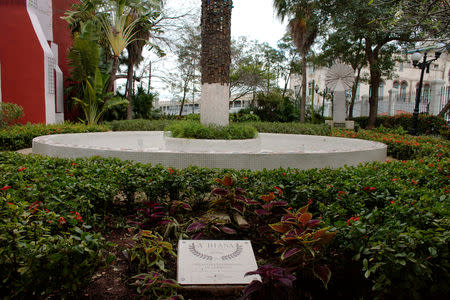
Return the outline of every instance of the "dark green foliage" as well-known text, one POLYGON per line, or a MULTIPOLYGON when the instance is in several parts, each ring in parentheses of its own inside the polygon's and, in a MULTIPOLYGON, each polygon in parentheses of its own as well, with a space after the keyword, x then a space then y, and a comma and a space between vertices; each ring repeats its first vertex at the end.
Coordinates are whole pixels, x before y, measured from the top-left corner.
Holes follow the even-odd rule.
POLYGON ((261 121, 272 122, 291 122, 300 120, 299 113, 289 98, 290 97, 283 97, 280 91, 275 90, 268 93, 259 93, 256 98, 258 105, 259 106, 253 109, 254 113, 259 117, 261 121))
POLYGON ((164 131, 167 126, 171 125, 175 121, 169 120, 154 120, 136 119, 134 120, 118 120, 106 123, 111 127, 113 131, 164 131))
MULTIPOLYGON (((447 138, 447 140, 450 135, 449 130, 445 120, 436 116, 428 115, 424 114, 420 114, 418 120, 418 126, 417 131, 419 135, 441 135, 447 138)), ((405 131, 409 131, 412 121, 412 114, 399 114, 401 115, 389 116, 377 116, 376 127, 384 126, 386 128, 393 128, 402 127, 405 131)), ((368 117, 357 117, 352 119, 359 124, 362 128, 366 128, 368 124, 368 117)))
POLYGON ((142 87, 138 87, 137 93, 134 94, 132 104, 133 102, 133 108, 134 118, 145 119, 152 119, 152 117, 151 110, 152 112, 153 103, 155 99, 155 95, 151 93, 147 94, 142 87))
POLYGON ((255 138, 257 134, 256 128, 246 124, 231 124, 228 126, 222 126, 210 125, 206 126, 194 121, 181 121, 174 123, 164 130, 171 132, 172 137, 183 138, 206 139, 220 139, 224 140, 237 139, 248 139, 255 138))

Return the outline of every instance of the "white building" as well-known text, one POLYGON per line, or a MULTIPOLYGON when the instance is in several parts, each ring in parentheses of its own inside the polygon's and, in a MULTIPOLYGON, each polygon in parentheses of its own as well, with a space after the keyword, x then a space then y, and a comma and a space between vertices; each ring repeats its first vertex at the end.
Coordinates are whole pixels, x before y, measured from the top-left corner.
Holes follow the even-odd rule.
MULTIPOLYGON (((420 77, 420 69, 414 68, 409 53, 404 63, 397 63, 394 77, 391 79, 383 78, 379 90, 378 115, 393 115, 403 113, 412 113, 414 108, 416 93, 420 77)), ((447 52, 441 54, 440 58, 430 64, 430 73, 425 73, 423 82, 420 112, 424 112, 437 115, 440 111, 450 99, 450 54, 447 52)), ((307 68, 307 103, 311 103, 314 91, 314 107, 318 108, 323 105, 324 97, 320 95, 326 93, 325 80, 328 68, 322 67, 317 69, 310 64, 307 68), (313 86, 318 85, 318 93, 313 90, 313 86)), ((353 116, 367 116, 369 112, 369 106, 368 101, 370 93, 369 83, 361 82, 358 87, 356 95, 355 104, 353 112, 353 116)), ((300 92, 301 82, 301 75, 295 73, 291 78, 290 83, 290 87, 296 93, 300 92)), ((325 100, 325 116, 331 116, 331 103, 325 100)), ((428 59, 434 58, 434 52, 432 49, 428 54, 428 59)), ((361 70, 361 77, 369 72, 368 68, 361 70)))

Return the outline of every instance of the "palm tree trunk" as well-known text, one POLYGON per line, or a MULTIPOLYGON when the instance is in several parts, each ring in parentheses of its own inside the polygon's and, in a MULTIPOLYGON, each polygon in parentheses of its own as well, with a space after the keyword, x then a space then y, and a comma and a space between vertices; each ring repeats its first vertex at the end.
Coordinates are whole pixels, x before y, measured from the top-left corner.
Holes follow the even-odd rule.
POLYGON ((127 98, 129 102, 127 108, 127 115, 126 119, 129 120, 133 119, 132 118, 132 106, 133 86, 133 80, 134 64, 131 60, 128 65, 127 78, 127 98))
POLYGON ((230 77, 229 73, 231 61, 230 49, 231 43, 231 22, 232 0, 224 0, 218 1, 202 0, 201 33, 202 42, 201 55, 201 82, 202 86, 200 110, 201 110, 200 118, 202 124, 228 125, 230 77))
POLYGON ((114 92, 114 83, 116 79, 117 68, 118 68, 119 57, 115 56, 113 58, 113 63, 108 85, 107 92, 114 92))
POLYGON ((305 122, 305 116, 306 96, 307 85, 306 66, 306 51, 303 51, 302 54, 302 91, 300 113, 300 122, 303 123, 305 122))

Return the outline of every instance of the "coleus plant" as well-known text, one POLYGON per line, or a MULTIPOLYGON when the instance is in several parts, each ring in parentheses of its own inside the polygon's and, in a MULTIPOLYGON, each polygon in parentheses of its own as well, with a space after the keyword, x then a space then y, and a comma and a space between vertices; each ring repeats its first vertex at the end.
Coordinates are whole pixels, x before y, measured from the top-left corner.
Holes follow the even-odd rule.
MULTIPOLYGON (((259 216, 263 216, 277 214, 281 213, 281 211, 275 211, 275 210, 286 206, 288 202, 281 200, 277 200, 277 196, 274 192, 270 192, 268 193, 260 196, 260 199, 263 200, 263 204, 259 203, 259 204, 261 208, 255 210, 255 213, 259 216)), ((282 194, 282 190, 278 187, 274 187, 277 191, 277 193, 280 197, 282 194)))
POLYGON ((243 296, 239 300, 249 299, 251 297, 255 299, 265 299, 270 300, 285 299, 289 299, 289 293, 293 287, 293 283, 296 279, 286 268, 276 267, 272 265, 262 265, 257 270, 245 273, 245 276, 252 275, 258 275, 261 277, 261 281, 257 280, 253 280, 243 291, 243 296))
POLYGON ((225 175, 222 179, 218 178, 214 181, 222 186, 213 189, 211 193, 217 197, 211 202, 211 207, 212 211, 217 212, 222 212, 227 213, 232 221, 235 221, 235 215, 238 213, 243 216, 246 205, 250 205, 259 204, 259 202, 251 200, 246 198, 246 191, 243 189, 235 186, 237 180, 229 175, 225 175))
POLYGON ((217 238, 218 234, 232 235, 238 232, 234 229, 223 220, 212 218, 208 218, 204 217, 206 218, 201 218, 195 221, 188 226, 185 233, 191 234, 195 234, 192 239, 198 239, 213 236, 217 238))
POLYGON ((330 227, 319 228, 322 222, 321 220, 312 218, 312 214, 308 212, 309 203, 305 206, 294 211, 286 210, 286 215, 283 215, 280 222, 274 224, 270 224, 270 227, 281 235, 275 243, 278 247, 277 252, 281 254, 281 260, 285 261, 289 259, 290 262, 304 267, 312 263, 313 265, 313 274, 323 282, 326 288, 332 273, 327 266, 318 264, 314 260, 321 251, 331 240, 335 236, 336 232, 329 232, 330 227))
POLYGON ((138 226, 142 229, 150 229, 154 228, 158 226, 165 225, 171 222, 170 218, 168 217, 167 212, 164 207, 160 204, 156 202, 150 201, 146 201, 142 203, 143 207, 136 209, 136 214, 128 217, 132 219, 127 222, 138 226))

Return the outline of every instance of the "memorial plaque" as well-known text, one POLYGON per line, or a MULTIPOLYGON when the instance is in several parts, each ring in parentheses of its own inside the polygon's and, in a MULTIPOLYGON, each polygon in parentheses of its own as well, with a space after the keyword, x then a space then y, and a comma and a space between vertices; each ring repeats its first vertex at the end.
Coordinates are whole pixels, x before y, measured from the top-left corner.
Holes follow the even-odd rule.
POLYGON ((333 125, 335 128, 346 128, 346 123, 344 122, 334 122, 333 125))
POLYGON ((180 240, 178 244, 178 260, 177 258, 178 283, 182 285, 192 285, 247 284, 254 280, 261 280, 258 275, 244 276, 247 272, 256 270, 258 268, 252 247, 249 240, 180 240))

